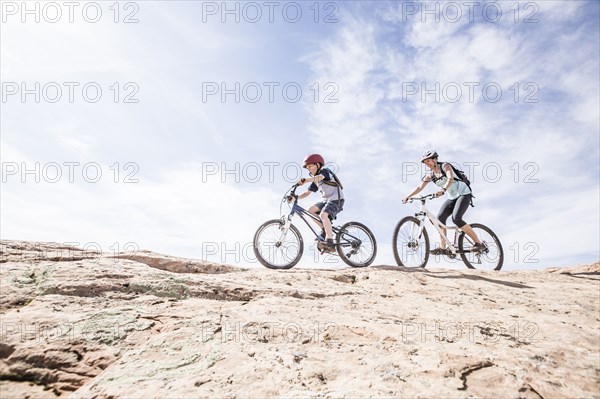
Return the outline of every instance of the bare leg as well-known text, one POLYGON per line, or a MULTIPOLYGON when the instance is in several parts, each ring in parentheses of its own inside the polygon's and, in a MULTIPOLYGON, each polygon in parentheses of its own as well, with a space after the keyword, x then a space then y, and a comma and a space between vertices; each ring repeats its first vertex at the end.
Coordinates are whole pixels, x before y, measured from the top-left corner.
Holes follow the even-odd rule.
MULTIPOLYGON (((313 215, 318 217, 320 212, 320 210, 319 208, 315 206, 311 206, 308 210, 313 215)), ((314 222, 322 229, 324 228, 323 224, 317 221, 314 222)))
POLYGON ((445 239, 447 236, 447 231, 446 227, 441 227, 441 229, 443 233, 443 235, 440 235, 440 247, 441 249, 445 249, 446 247, 446 243, 445 239))
POLYGON ((463 231, 477 244, 481 243, 481 242, 476 234, 472 228, 467 224, 460 228, 463 231))
POLYGON ((326 212, 321 212, 320 215, 321 221, 322 219, 322 224, 326 234, 326 239, 333 239, 333 235, 332 226, 331 222, 329 218, 329 214, 326 212))

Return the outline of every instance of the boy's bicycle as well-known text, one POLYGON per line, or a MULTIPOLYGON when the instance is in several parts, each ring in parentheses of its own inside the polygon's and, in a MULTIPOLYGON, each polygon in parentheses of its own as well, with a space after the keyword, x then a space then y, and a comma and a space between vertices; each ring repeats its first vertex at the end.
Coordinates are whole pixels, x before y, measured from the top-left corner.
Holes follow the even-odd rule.
POLYGON ((414 267, 425 267, 429 258, 430 253, 438 254, 442 251, 438 248, 430 252, 430 243, 427 231, 425 227, 425 218, 429 219, 444 241, 449 252, 444 255, 454 259, 459 254, 467 267, 473 269, 500 270, 503 263, 503 251, 501 243, 495 233, 487 227, 478 223, 469 224, 485 246, 481 249, 474 248, 474 243, 471 238, 457 227, 446 227, 429 211, 425 205, 426 201, 436 199, 435 193, 426 196, 409 198, 408 202, 421 201, 421 208, 415 215, 403 218, 396 226, 393 236, 393 250, 396 262, 399 266, 414 267), (444 226, 447 230, 454 230, 454 238, 452 242, 444 235, 442 230, 444 226))
MULTIPOLYGON (((280 218, 268 221, 259 227, 254 237, 254 253, 259 262, 267 268, 278 269, 290 269, 298 263, 303 253, 304 245, 302 237, 298 229, 291 222, 293 216, 298 215, 310 228, 319 243, 324 242, 324 240, 313 227, 306 218, 321 222, 320 218, 312 214, 297 204, 298 198, 295 192, 299 185, 295 184, 283 197, 282 204, 288 202, 288 198, 292 199, 290 213, 280 218)), ((357 222, 349 222, 340 227, 333 226, 333 231, 335 235, 335 249, 342 260, 347 264, 353 267, 362 267, 369 266, 375 259, 377 248, 374 234, 364 225, 357 222)))

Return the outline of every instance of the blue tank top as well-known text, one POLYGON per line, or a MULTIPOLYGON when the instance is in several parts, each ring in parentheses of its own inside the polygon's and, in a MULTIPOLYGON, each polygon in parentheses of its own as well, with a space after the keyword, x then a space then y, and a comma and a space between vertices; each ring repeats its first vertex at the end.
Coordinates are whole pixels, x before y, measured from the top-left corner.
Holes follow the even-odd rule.
MULTIPOLYGON (((457 176, 455 175, 454 171, 450 170, 454 178, 453 182, 447 189, 448 199, 455 199, 463 195, 472 194, 472 193, 468 186, 464 182, 457 180, 457 176)), ((440 166, 442 170, 442 175, 436 175, 432 170, 430 173, 431 179, 436 185, 440 187, 444 187, 447 183, 448 179, 445 172, 443 168, 447 164, 443 164, 440 166)))

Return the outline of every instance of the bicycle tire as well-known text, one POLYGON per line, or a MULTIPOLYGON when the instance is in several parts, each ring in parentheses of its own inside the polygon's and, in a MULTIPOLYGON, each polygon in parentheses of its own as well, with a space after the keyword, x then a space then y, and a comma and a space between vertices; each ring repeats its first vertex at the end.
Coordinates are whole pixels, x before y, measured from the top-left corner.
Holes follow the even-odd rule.
POLYGON ((253 243, 254 254, 259 262, 264 266, 271 269, 289 269, 295 266, 300 260, 302 256, 304 247, 302 236, 296 227, 291 224, 286 237, 288 237, 292 234, 294 241, 286 241, 278 246, 277 244, 283 223, 280 219, 274 219, 264 223, 259 227, 254 236, 253 243), (287 250, 291 250, 291 256, 286 256, 287 250), (276 262, 279 255, 283 262, 276 262), (268 260, 265 255, 269 255, 268 260))
POLYGON ((411 267, 425 267, 428 261, 429 255, 430 243, 427 231, 423 228, 421 237, 415 238, 412 235, 418 231, 420 222, 416 217, 408 216, 399 221, 394 230, 392 243, 394 256, 398 266, 411 267))
POLYGON ((352 267, 365 267, 370 265, 374 261, 377 251, 377 246, 375 237, 368 227, 361 223, 357 222, 348 222, 341 227, 336 236, 336 245, 338 254, 343 261, 348 265, 352 267), (361 260, 356 261, 352 257, 361 260))
POLYGON ((458 241, 458 245, 460 256, 467 267, 471 269, 492 270, 499 271, 502 267, 504 258, 503 249, 500 241, 494 232, 486 226, 478 223, 474 223, 469 225, 475 232, 481 241, 485 243, 488 247, 488 251, 484 253, 478 254, 471 251, 472 243, 469 237, 464 233, 459 236, 458 241))

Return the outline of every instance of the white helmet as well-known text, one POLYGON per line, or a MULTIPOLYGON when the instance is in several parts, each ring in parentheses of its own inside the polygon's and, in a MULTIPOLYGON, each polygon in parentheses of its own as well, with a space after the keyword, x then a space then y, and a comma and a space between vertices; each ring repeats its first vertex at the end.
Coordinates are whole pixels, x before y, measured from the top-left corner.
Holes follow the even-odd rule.
POLYGON ((434 150, 428 150, 423 153, 421 157, 421 162, 425 161, 427 159, 434 158, 438 158, 438 155, 436 151, 434 150))

